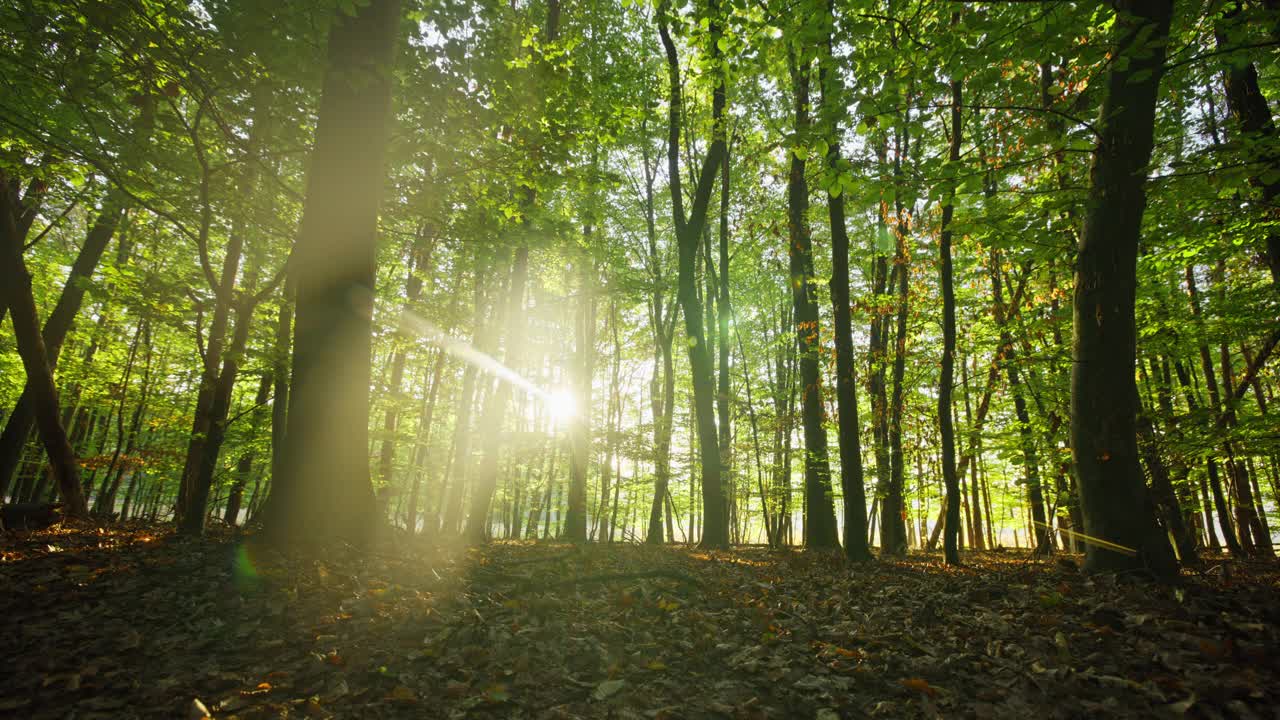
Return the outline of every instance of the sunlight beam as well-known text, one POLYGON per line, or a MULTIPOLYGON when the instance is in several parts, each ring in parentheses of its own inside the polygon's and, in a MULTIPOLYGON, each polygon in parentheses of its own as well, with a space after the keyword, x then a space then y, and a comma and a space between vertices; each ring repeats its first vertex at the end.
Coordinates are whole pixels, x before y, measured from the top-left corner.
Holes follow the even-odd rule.
POLYGON ((478 350, 468 343, 450 335, 430 321, 415 312, 405 311, 402 320, 402 329, 412 333, 429 342, 437 344, 444 351, 485 372, 528 392, 544 403, 554 418, 561 419, 572 417, 576 412, 576 404, 571 394, 564 390, 549 391, 534 384, 489 355, 478 350))

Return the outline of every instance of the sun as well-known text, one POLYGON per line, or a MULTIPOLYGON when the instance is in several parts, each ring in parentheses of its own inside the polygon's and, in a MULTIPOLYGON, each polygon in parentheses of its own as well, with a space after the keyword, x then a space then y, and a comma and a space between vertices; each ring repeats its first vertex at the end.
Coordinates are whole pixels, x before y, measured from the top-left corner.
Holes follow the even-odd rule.
POLYGON ((573 417, 577 412, 575 399, 567 389, 558 388, 548 393, 544 398, 547 408, 553 420, 559 422, 573 417))

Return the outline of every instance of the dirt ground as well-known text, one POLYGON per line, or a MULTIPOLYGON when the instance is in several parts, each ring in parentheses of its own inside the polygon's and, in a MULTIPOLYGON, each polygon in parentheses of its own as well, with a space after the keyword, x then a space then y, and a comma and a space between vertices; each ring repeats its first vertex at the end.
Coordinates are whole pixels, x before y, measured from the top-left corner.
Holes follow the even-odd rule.
POLYGON ((1067 560, 1041 562, 1013 552, 967 554, 964 568, 946 568, 934 554, 849 568, 838 555, 749 548, 719 554, 669 547, 497 543, 481 548, 438 549, 407 538, 385 539, 368 551, 337 545, 304 555, 280 555, 224 529, 199 542, 178 539, 168 528, 136 525, 123 528, 69 527, 0 534, 0 638, 0 717, 45 718, 332 718, 1037 718, 1161 717, 1264 718, 1280 717, 1280 566, 1210 559, 1175 586, 1153 585, 1139 578, 1083 575, 1067 560))

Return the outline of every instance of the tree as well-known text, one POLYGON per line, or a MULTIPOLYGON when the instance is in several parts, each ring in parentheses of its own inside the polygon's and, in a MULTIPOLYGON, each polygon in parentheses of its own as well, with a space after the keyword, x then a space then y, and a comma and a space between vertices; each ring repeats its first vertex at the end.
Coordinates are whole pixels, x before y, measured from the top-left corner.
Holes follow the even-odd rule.
POLYGON ((340 14, 330 32, 326 70, 302 220, 295 255, 297 294, 291 393, 282 474, 273 480, 272 493, 263 512, 265 528, 276 537, 288 540, 315 540, 327 537, 367 538, 375 518, 368 458, 368 392, 371 307, 374 278, 378 209, 391 99, 391 72, 400 15, 398 0, 372 0, 350 16, 340 14))
MULTIPOLYGON (((872 558, 868 542, 867 514, 858 407, 857 382, 852 333, 852 306, 850 296, 849 245, 843 192, 828 192, 827 205, 831 231, 832 275, 830 282, 835 337, 837 406, 839 415, 838 436, 841 467, 841 487, 844 498, 843 538, 846 557, 858 563, 872 558)), ((836 10, 833 0, 827 1, 826 31, 819 68, 822 115, 828 147, 826 155, 827 172, 834 176, 829 181, 835 181, 844 170, 840 145, 842 138, 840 128, 843 93, 837 75, 832 38, 836 10)))
MULTIPOLYGON (((960 563, 959 550, 960 512, 961 502, 959 476, 956 466, 953 420, 953 399, 956 329, 955 297, 952 258, 952 222, 955 207, 955 194, 953 186, 942 210, 939 249, 939 271, 943 318, 943 345, 937 407, 941 446, 941 463, 946 495, 945 500, 946 513, 944 543, 945 562, 954 565, 960 563)), ((961 156, 963 109, 963 88, 961 79, 952 78, 950 82, 951 98, 951 134, 949 144, 948 159, 955 171, 961 156)), ((952 27, 958 23, 959 12, 952 15, 952 27)))
MULTIPOLYGON (((821 376, 819 370, 820 325, 817 302, 813 296, 815 289, 812 243, 807 216, 809 205, 805 150, 797 149, 791 152, 788 180, 788 242, 790 282, 794 307, 794 322, 799 355, 802 414, 805 444, 805 545, 816 548, 838 548, 829 464, 821 376)), ((789 61, 792 85, 794 127, 797 144, 807 142, 810 130, 809 109, 809 91, 812 60, 804 55, 806 48, 798 47, 789 61)))
POLYGON ((1173 11, 1172 0, 1120 0, 1115 4, 1116 20, 1115 58, 1125 58, 1127 65, 1113 63, 1107 72, 1106 93, 1100 112, 1098 144, 1094 154, 1084 229, 1080 238, 1073 308, 1074 335, 1071 418, 1071 437, 1086 534, 1107 544, 1090 541, 1086 548, 1085 568, 1099 571, 1145 569, 1165 578, 1177 571, 1172 550, 1156 522, 1143 479, 1136 442, 1134 372, 1136 349, 1135 303, 1137 259, 1148 162, 1151 156, 1156 103, 1173 11))
MULTIPOLYGON (((715 389, 711 353, 704 330, 702 304, 697 291, 695 268, 714 184, 726 150, 723 136, 715 133, 698 175, 691 208, 686 216, 681 180, 680 149, 683 116, 681 74, 678 53, 670 31, 670 3, 665 1, 658 7, 657 22, 667 61, 669 87, 668 143, 668 176, 679 259, 677 294, 684 318, 690 363, 692 367, 695 419, 701 464, 701 482, 704 516, 702 546, 710 548, 728 547, 729 537, 715 417, 715 389)), ((724 122, 725 88, 722 76, 713 96, 713 125, 724 122)), ((718 28, 719 18, 712 18, 712 24, 718 28)), ((713 45, 717 31, 712 31, 713 45)))
POLYGON ((75 517, 86 517, 89 512, 81 490, 78 466, 58 412, 58 394, 54 384, 45 343, 39 330, 37 313, 32 293, 31 277, 22 258, 22 244, 10 200, 12 190, 6 177, 0 174, 0 274, 0 280, 5 288, 4 299, 12 321, 40 436, 52 466, 68 515, 75 517))

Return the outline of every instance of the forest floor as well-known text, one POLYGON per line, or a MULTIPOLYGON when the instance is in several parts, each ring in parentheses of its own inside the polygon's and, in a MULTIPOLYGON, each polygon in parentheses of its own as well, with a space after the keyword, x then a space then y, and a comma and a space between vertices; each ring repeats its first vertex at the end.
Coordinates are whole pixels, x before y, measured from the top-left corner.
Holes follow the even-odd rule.
POLYGON ((1131 578, 1083 575, 1067 562, 1038 562, 1015 552, 968 554, 966 568, 946 568, 934 554, 849 568, 836 555, 751 548, 711 554, 679 548, 498 543, 479 549, 432 550, 407 540, 384 540, 372 551, 330 547, 321 559, 275 555, 223 529, 200 541, 181 540, 164 527, 62 528, 0 535, 0 718, 200 718, 301 718, 917 718, 1273 717, 1280 704, 1280 566, 1212 560, 1174 587, 1155 586, 1131 578))

